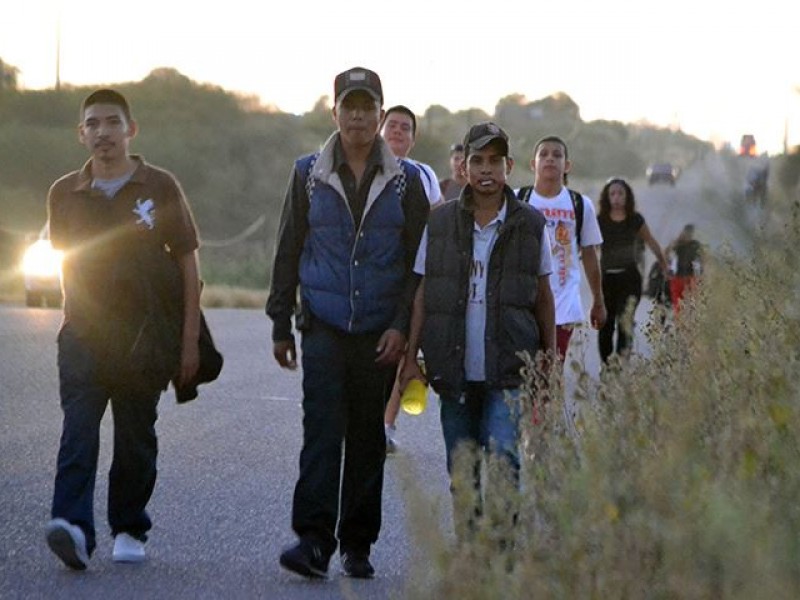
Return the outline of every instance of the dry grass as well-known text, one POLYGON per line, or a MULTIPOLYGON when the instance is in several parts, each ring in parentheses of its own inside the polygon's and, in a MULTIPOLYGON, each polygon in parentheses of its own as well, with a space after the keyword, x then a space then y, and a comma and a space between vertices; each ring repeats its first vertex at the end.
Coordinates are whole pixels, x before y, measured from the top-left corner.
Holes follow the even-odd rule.
MULTIPOLYGON (((564 419, 562 382, 553 379, 553 396, 542 425, 524 427, 525 453, 520 492, 501 477, 495 477, 493 498, 471 535, 457 542, 431 518, 432 511, 417 498, 411 516, 416 543, 426 557, 405 593, 410 598, 793 598, 800 597, 800 315, 798 309, 800 220, 796 205, 786 211, 782 231, 765 233, 752 257, 714 256, 699 288, 680 317, 665 324, 653 317, 647 329, 653 352, 649 358, 637 357, 606 370, 596 382, 577 363, 579 413, 574 427, 564 419), (520 514, 516 524, 510 516, 509 502, 520 514), (505 539, 515 543, 505 551, 498 542, 505 539)), ((528 384, 522 394, 529 404, 535 397, 528 384)), ((454 511, 465 510, 456 496, 454 511)), ((454 514, 455 523, 463 522, 465 514, 454 514)))

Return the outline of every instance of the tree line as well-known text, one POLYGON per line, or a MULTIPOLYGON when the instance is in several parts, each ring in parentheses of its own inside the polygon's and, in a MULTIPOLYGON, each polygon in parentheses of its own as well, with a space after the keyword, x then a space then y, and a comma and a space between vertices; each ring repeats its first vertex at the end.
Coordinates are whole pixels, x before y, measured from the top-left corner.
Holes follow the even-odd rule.
MULTIPOLYGON (((133 151, 175 173, 184 187, 205 240, 225 240, 235 237, 265 215, 264 226, 246 243, 204 250, 211 278, 243 284, 262 284, 292 163, 301 154, 317 150, 334 129, 328 96, 322 96, 310 111, 298 116, 263 106, 256 98, 227 91, 217 86, 197 83, 172 68, 160 68, 140 81, 114 85, 129 98, 141 131, 132 145, 133 151)), ((683 168, 704 153, 713 150, 711 144, 683 133, 645 124, 626 124, 614 121, 583 121, 578 105, 566 94, 559 93, 533 102, 516 93, 499 100, 492 115, 478 108, 453 112, 440 105, 431 105, 420 117, 414 157, 432 165, 441 178, 448 174, 449 145, 460 140, 470 125, 481 120, 495 120, 509 132, 518 164, 510 183, 517 186, 529 182, 530 173, 526 166, 536 139, 553 133, 566 139, 575 162, 574 179, 603 179, 611 175, 639 178, 652 161, 670 161, 683 168)), ((37 230, 46 219, 45 198, 50 184, 61 175, 82 165, 87 151, 76 141, 79 103, 94 87, 63 86, 58 90, 29 91, 16 88, 16 69, 0 60, 0 216, 0 227, 14 231, 37 230)))

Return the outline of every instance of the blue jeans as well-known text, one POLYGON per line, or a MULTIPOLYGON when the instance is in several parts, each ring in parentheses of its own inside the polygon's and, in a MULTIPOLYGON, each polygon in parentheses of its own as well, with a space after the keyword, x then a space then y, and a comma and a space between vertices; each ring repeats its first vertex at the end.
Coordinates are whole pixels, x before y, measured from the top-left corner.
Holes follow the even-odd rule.
MULTIPOLYGON (((511 469, 510 475, 514 484, 518 485, 520 464, 518 445, 518 431, 520 416, 519 389, 506 390, 489 388, 483 383, 467 382, 463 395, 454 397, 442 397, 440 414, 446 450, 448 473, 452 474, 454 453, 464 444, 492 453, 504 459, 511 469)), ((470 514, 454 513, 457 534, 460 539, 469 533, 475 524, 475 519, 483 513, 484 499, 491 491, 481 484, 481 455, 477 454, 471 467, 472 486, 477 493, 470 514)), ((509 503, 507 513, 516 520, 516 509, 509 503)), ((464 492, 451 484, 451 490, 455 495, 464 492)))
POLYGON ((81 527, 86 537, 88 552, 92 553, 96 545, 93 504, 99 449, 100 424, 110 399, 114 424, 113 458, 109 476, 107 514, 112 536, 123 531, 143 541, 152 524, 145 509, 153 492, 156 479, 157 441, 155 427, 160 391, 147 394, 108 390, 96 381, 96 360, 84 342, 66 325, 58 335, 58 359, 61 405, 64 416, 57 466, 51 514, 53 518, 62 518, 81 527))
POLYGON ((380 367, 375 364, 376 350, 381 333, 348 334, 312 318, 309 329, 302 334, 303 393, 303 444, 300 457, 300 471, 293 498, 292 528, 299 537, 314 539, 328 555, 334 552, 338 544, 342 551, 369 552, 371 545, 377 540, 381 524, 382 491, 386 450, 383 418, 386 392, 393 384, 396 366, 380 367))
POLYGON ((464 393, 459 397, 442 397, 440 415, 446 450, 448 473, 452 471, 452 457, 457 447, 464 443, 471 443, 481 449, 495 453, 506 458, 514 472, 518 472, 520 465, 519 452, 518 448, 520 409, 518 402, 519 389, 490 389, 484 383, 467 382, 464 393))

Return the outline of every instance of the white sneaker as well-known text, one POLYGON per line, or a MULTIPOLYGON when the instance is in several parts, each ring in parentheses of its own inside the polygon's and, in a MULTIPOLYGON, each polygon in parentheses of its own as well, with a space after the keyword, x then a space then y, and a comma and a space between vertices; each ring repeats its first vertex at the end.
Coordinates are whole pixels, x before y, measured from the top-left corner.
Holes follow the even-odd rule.
POLYGON ((47 544, 53 553, 69 568, 77 570, 86 570, 89 560, 84 533, 80 527, 72 524, 61 518, 54 518, 48 524, 45 531, 47 544))
POLYGON ((133 537, 126 533, 120 533, 115 536, 114 546, 112 556, 113 561, 117 562, 132 563, 136 563, 144 561, 146 557, 144 542, 133 537))

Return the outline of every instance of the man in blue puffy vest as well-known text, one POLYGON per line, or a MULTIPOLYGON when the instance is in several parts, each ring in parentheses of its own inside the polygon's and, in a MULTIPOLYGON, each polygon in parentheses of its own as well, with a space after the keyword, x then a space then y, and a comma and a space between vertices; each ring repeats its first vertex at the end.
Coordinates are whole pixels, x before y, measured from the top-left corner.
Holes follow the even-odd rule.
POLYGON ((368 556, 380 530, 385 441, 383 414, 387 387, 392 385, 395 368, 405 348, 413 295, 418 280, 412 272, 414 257, 430 208, 416 167, 396 159, 377 132, 384 113, 382 85, 377 73, 357 66, 335 77, 333 118, 338 128, 319 152, 296 161, 282 212, 266 312, 273 321, 273 355, 282 368, 297 368, 291 317, 295 314, 295 328, 302 332, 303 403, 303 444, 300 456, 300 471, 293 498, 292 526, 300 541, 283 551, 279 560, 283 568, 309 578, 326 577, 330 558, 338 546, 345 575, 370 579, 375 573, 368 556), (295 309, 298 284, 300 288, 300 306, 295 309))

